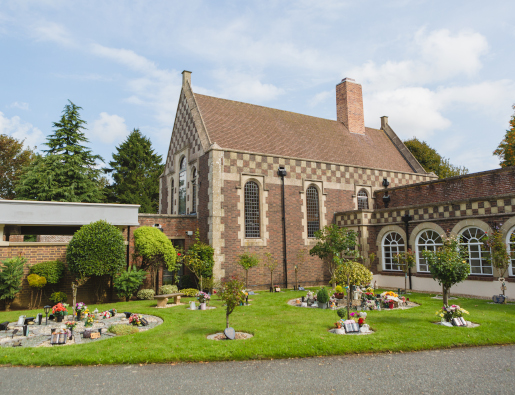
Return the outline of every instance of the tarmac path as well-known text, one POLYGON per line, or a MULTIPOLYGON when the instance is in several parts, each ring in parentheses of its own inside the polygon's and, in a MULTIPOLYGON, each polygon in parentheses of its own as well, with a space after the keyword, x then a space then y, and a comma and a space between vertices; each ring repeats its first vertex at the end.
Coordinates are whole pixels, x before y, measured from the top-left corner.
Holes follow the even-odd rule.
POLYGON ((0 367, 0 389, 3 394, 136 394, 140 395, 177 394, 370 394, 378 395, 389 394, 515 394, 515 346, 497 346, 493 347, 463 348, 406 353, 341 356, 295 359, 234 362, 162 364, 148 365, 129 365, 69 367, 0 367))

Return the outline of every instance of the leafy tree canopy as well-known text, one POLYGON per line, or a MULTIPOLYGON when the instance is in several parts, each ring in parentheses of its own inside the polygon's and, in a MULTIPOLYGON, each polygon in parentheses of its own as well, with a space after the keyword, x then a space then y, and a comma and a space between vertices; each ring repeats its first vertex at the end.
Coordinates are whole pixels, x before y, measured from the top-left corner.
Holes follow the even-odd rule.
POLYGON ((82 226, 74 235, 68 246, 66 254, 66 258, 70 272, 80 279, 84 279, 93 276, 114 275, 122 271, 125 265, 125 245, 122 233, 119 229, 103 220, 99 220, 90 224, 82 226))
POLYGON ((445 178, 468 174, 468 169, 465 167, 461 167, 450 164, 449 159, 443 157, 437 153, 435 149, 429 146, 426 142, 418 140, 416 137, 403 142, 409 150, 415 157, 424 169, 428 172, 433 172, 440 178, 445 178))
POLYGON ((111 168, 103 170, 111 173, 114 181, 108 188, 108 200, 115 203, 136 204, 141 204, 139 211, 143 213, 155 213, 158 211, 159 189, 159 177, 163 171, 162 156, 155 153, 148 138, 142 135, 139 129, 134 129, 127 138, 120 146, 116 147, 117 153, 113 153, 113 161, 109 162, 111 168))
MULTIPOLYGON (((504 168, 504 167, 515 166, 515 111, 509 122, 510 128, 506 132, 505 136, 493 154, 500 158, 500 166, 504 168)), ((515 103, 512 108, 515 110, 515 103)))
POLYGON ((143 226, 134 231, 134 247, 137 254, 143 258, 144 266, 157 267, 163 263, 164 263, 169 271, 175 271, 179 268, 176 267, 177 254, 171 242, 163 232, 159 228, 143 226))
POLYGON ((79 112, 80 108, 70 101, 65 107, 60 121, 53 124, 55 129, 54 134, 48 136, 46 144, 49 148, 44 156, 38 156, 34 162, 26 168, 16 187, 16 199, 80 202, 102 202, 104 198, 101 182, 101 170, 96 168, 96 160, 102 160, 101 156, 95 155, 81 143, 88 142, 83 131, 86 122, 80 118, 79 112))
POLYGON ((36 156, 30 148, 23 148, 23 141, 17 139, 13 137, 5 135, 0 135, 0 198, 5 199, 15 199, 15 187, 20 177, 23 172, 23 168, 29 165, 34 160, 36 156))

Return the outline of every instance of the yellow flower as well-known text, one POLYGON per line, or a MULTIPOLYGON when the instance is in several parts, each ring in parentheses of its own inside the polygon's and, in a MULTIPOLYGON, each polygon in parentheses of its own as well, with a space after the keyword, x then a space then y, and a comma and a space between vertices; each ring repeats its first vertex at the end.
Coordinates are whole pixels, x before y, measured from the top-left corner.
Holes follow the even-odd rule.
POLYGON ((443 312, 442 314, 441 312, 440 317, 442 317, 443 319, 444 315, 443 312))

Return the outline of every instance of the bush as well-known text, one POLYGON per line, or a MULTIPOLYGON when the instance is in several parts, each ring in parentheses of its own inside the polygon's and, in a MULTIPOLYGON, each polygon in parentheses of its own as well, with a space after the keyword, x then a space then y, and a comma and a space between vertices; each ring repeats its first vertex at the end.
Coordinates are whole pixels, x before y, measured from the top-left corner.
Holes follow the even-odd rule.
POLYGON ((317 302, 322 303, 327 303, 329 300, 329 296, 328 292, 325 287, 322 287, 317 293, 317 302))
POLYGON ((20 256, 14 258, 10 258, 3 261, 0 273, 0 299, 4 299, 6 311, 9 311, 12 302, 21 289, 23 276, 23 268, 27 260, 20 256))
POLYGON ((178 292, 178 287, 175 285, 162 285, 159 290, 159 294, 162 295, 176 293, 178 292))
POLYGON ((337 287, 336 285, 335 292, 338 293, 343 293, 344 291, 343 292, 343 287, 338 285, 337 287))
POLYGON ((347 310, 344 308, 340 308, 337 311, 337 315, 343 320, 347 313, 347 310))
POLYGON ((185 288, 187 289, 182 289, 179 291, 185 295, 185 296, 189 297, 196 296, 196 295, 199 291, 199 290, 191 288, 185 288))
POLYGON ((126 325, 121 324, 117 325, 113 325, 109 326, 108 331, 109 332, 115 334, 119 336, 137 333, 140 332, 138 328, 131 325, 126 325))
POLYGON ((57 260, 55 261, 47 261, 38 263, 30 267, 29 272, 31 274, 36 274, 46 278, 47 283, 52 284, 57 284, 63 276, 65 268, 65 264, 57 260))
POLYGON ((43 288, 47 283, 47 281, 45 277, 37 275, 38 274, 31 274, 27 277, 27 281, 30 287, 37 288, 43 288))
POLYGON ((152 289, 141 289, 137 294, 137 298, 143 300, 151 300, 153 299, 155 295, 155 291, 152 289))
POLYGON ((67 294, 64 292, 55 292, 53 293, 52 293, 49 299, 53 304, 64 303, 68 302, 67 301, 67 294))
POLYGON ((119 229, 103 220, 100 220, 87 225, 82 226, 74 235, 68 246, 66 256, 69 270, 79 278, 83 279, 88 277, 95 276, 114 275, 122 270, 125 265, 125 249, 124 239, 122 233, 119 229))
POLYGON ((134 266, 130 266, 128 270, 126 270, 119 274, 114 277, 114 288, 119 298, 124 298, 128 301, 138 289, 140 287, 147 275, 147 272, 143 270, 139 270, 134 266))

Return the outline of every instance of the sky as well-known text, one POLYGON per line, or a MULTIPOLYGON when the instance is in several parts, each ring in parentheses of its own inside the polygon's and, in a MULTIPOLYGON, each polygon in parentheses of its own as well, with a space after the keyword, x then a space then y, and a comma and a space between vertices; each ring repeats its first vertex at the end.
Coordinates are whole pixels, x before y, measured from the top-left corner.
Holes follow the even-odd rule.
POLYGON ((116 149, 135 127, 151 139, 154 149, 165 158, 171 137, 181 85, 181 71, 192 71, 192 84, 195 92, 330 119, 336 119, 335 86, 346 76, 363 85, 365 122, 367 127, 380 128, 380 117, 386 115, 392 128, 402 140, 416 137, 427 142, 454 165, 467 167, 472 173, 499 167, 499 159, 491 154, 505 135, 515 102, 515 1, 408 1, 267 0, 251 1, 236 0, 138 1, 0 0, 0 133, 24 139, 26 145, 41 150, 68 100, 83 108, 81 114, 87 125, 88 146, 108 163, 116 149))

